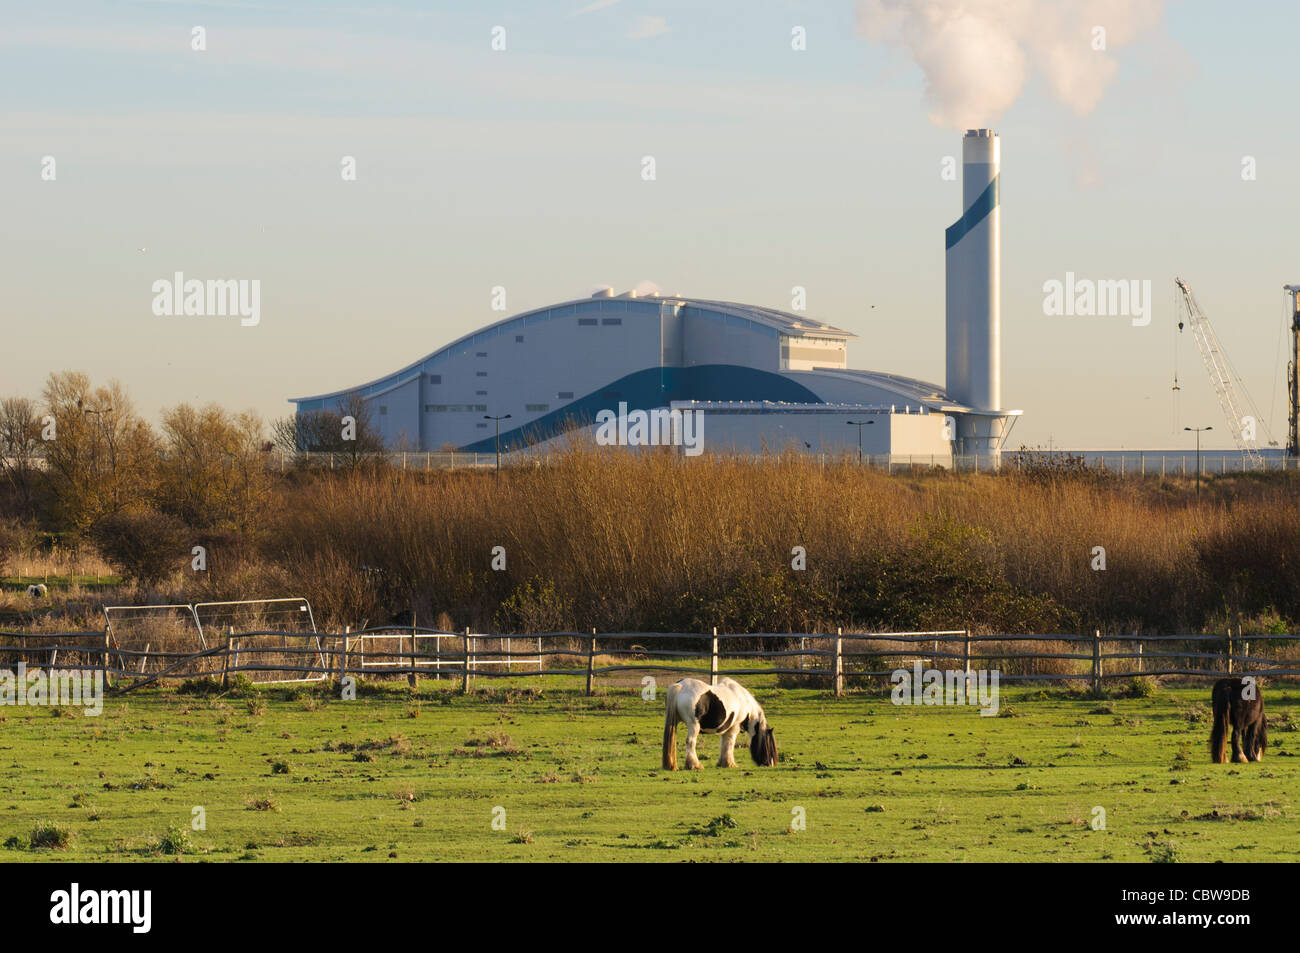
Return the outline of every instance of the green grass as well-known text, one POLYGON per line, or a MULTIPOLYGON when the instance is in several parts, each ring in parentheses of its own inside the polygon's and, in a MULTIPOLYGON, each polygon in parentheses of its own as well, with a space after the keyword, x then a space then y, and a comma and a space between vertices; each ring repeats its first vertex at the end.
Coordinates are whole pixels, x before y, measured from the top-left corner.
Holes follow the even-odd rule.
POLYGON ((414 700, 403 687, 364 693, 354 702, 278 689, 226 696, 153 691, 108 698, 103 715, 52 717, 50 709, 0 708, 0 860, 330 861, 498 860, 617 860, 1252 861, 1300 859, 1300 832, 1294 800, 1300 781, 1300 735, 1292 731, 1298 702, 1282 686, 1265 692, 1277 730, 1262 764, 1212 765, 1207 761, 1207 689, 1162 690, 1149 697, 1094 700, 1038 689, 1006 689, 1001 701, 1015 716, 985 719, 973 708, 898 708, 883 694, 835 698, 810 690, 755 689, 777 731, 783 763, 759 770, 738 750, 739 769, 718 769, 716 739, 704 738, 702 771, 661 771, 662 701, 641 701, 638 684, 589 698, 560 686, 535 695, 520 680, 463 697, 430 680, 414 700), (1094 806, 1106 809, 1106 830, 1091 830, 1094 806), (807 829, 790 831, 794 808, 803 808, 807 829), (202 808, 207 829, 192 829, 195 808, 202 808), (54 830, 42 843, 32 847, 33 832, 54 830))

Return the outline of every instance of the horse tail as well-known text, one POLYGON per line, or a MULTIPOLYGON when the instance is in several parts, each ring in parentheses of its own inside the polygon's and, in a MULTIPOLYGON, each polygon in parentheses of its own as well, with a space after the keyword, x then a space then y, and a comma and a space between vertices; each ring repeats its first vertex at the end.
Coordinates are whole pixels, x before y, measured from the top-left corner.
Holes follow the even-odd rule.
POLYGON ((677 684, 672 684, 666 692, 666 712, 663 739, 662 764, 664 770, 677 771, 676 742, 676 731, 678 720, 678 714, 676 704, 680 689, 677 684))
POLYGON ((1264 710, 1262 694, 1258 695, 1258 710, 1259 720, 1255 735, 1255 751, 1254 749, 1255 760, 1261 759, 1267 746, 1267 719, 1264 710))
POLYGON ((1229 729, 1231 691, 1230 683, 1222 681, 1215 684, 1212 694, 1213 722, 1210 744, 1210 752, 1213 763, 1224 763, 1226 759, 1226 739, 1229 729))

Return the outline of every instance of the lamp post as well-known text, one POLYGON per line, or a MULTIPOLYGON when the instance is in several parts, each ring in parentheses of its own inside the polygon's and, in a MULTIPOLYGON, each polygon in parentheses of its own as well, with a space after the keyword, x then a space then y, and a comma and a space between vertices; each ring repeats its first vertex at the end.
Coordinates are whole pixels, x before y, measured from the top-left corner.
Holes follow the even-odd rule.
MULTIPOLYGON (((95 416, 96 425, 99 429, 102 437, 104 416, 113 412, 113 407, 94 408, 85 405, 82 398, 78 398, 77 403, 77 408, 84 416, 91 415, 95 416)), ((92 450, 95 455, 92 459, 92 466, 96 477, 99 474, 98 455, 96 451, 92 450)))
POLYGON ((496 439, 495 443, 496 455, 496 471, 499 475, 500 467, 500 421, 511 418, 511 414, 507 414, 499 416, 484 415, 484 419, 496 421, 496 439))
POLYGON ((859 450, 858 461, 861 466, 863 456, 862 429, 864 426, 874 424, 875 420, 870 420, 861 422, 849 421, 846 424, 858 427, 858 436, 859 450))
POLYGON ((1212 430, 1212 426, 1207 426, 1202 428, 1184 427, 1184 431, 1195 432, 1197 444, 1196 449, 1196 493, 1198 500, 1200 494, 1201 472, 1200 441, 1200 432, 1212 430))

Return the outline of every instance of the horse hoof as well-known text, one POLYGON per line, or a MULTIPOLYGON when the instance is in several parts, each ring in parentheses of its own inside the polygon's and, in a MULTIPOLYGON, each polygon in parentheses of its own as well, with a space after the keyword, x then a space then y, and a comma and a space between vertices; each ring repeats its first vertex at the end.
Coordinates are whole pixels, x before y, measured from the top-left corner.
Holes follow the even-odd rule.
POLYGON ((1232 759, 1234 763, 1247 763, 1247 758, 1243 755, 1235 755, 1232 759))

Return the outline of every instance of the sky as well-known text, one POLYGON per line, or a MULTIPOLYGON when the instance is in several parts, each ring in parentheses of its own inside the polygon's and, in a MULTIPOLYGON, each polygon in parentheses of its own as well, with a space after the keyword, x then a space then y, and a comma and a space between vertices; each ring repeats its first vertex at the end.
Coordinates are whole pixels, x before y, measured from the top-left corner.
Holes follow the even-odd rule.
POLYGON ((1206 447, 1232 446, 1190 332, 1176 333, 1175 275, 1194 290, 1273 440, 1286 442, 1283 284, 1300 282, 1300 134, 1293 119, 1300 6, 1283 2, 1063 0, 895 0, 461 3, 195 2, 4 2, 0 48, 0 396, 37 396, 48 373, 69 369, 123 382, 147 418, 179 402, 218 403, 273 419, 291 413, 289 398, 334 391, 385 375, 500 317, 612 287, 618 292, 651 281, 665 292, 790 310, 794 286, 806 288, 808 315, 853 332, 848 365, 944 382, 944 229, 961 215, 961 183, 942 176, 945 158, 960 155, 963 123, 989 123, 1001 135, 1003 406, 1024 411, 1009 444, 1080 448, 1190 447, 1184 426, 1213 425, 1206 447), (1044 282, 1078 278, 1151 281, 1152 321, 1045 314, 1044 282), (153 283, 174 276, 260 281, 260 318, 155 315, 153 283), (1092 20, 1108 27, 1107 49, 1082 52, 1092 20), (506 314, 491 310, 495 287, 505 288, 506 314), (643 156, 655 157, 655 180, 642 179, 643 156), (355 180, 343 177, 344 156, 355 159, 355 180))

